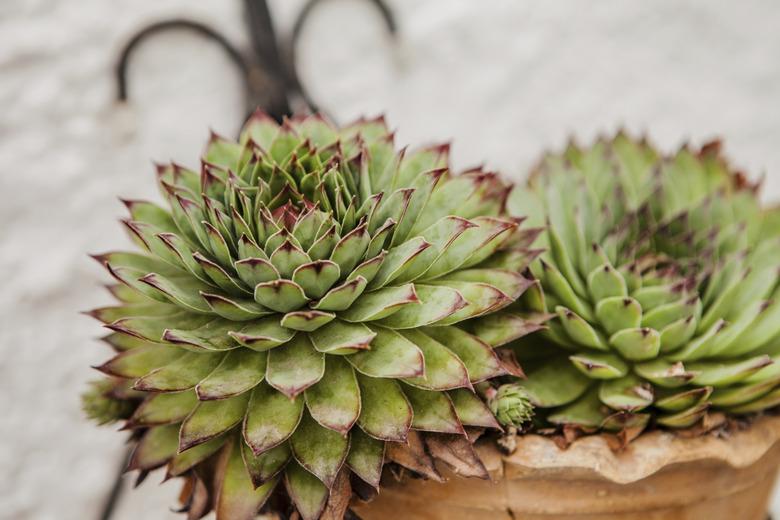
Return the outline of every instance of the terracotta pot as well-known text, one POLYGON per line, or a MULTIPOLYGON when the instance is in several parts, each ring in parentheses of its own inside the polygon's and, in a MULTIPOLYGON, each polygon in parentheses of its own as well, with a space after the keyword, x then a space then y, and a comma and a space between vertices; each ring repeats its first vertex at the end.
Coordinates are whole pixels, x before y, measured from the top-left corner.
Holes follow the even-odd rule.
POLYGON ((621 520, 764 520, 780 460, 780 417, 763 417, 746 429, 723 439, 711 435, 688 439, 661 431, 642 435, 620 454, 613 453, 602 436, 583 437, 562 451, 548 438, 532 435, 519 439, 517 452, 510 456, 502 456, 491 445, 481 445, 477 448, 492 476, 492 482, 460 478, 444 470, 449 481, 442 483, 410 479, 400 482, 388 481, 376 499, 368 504, 358 503, 352 508, 363 520, 594 520, 598 519, 621 520))

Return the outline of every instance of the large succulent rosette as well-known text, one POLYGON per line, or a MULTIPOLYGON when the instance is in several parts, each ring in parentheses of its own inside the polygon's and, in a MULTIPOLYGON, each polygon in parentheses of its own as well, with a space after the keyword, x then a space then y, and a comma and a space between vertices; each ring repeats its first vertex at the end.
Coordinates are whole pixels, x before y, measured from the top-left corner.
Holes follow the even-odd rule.
POLYGON ((571 144, 562 154, 545 156, 525 187, 515 188, 507 203, 511 213, 529 215, 530 222, 548 226, 539 243, 547 251, 530 267, 546 292, 525 300, 529 308, 556 314, 545 332, 519 341, 513 346, 529 377, 520 383, 546 424, 578 427, 584 430, 642 428, 649 423, 674 429, 692 426, 711 408, 739 415, 762 410, 780 404, 780 230, 776 211, 761 210, 756 190, 721 157, 718 142, 694 151, 685 147, 671 157, 662 157, 651 145, 620 134, 612 140, 600 140, 586 149, 571 144))
POLYGON ((377 488, 386 459, 436 476, 422 442, 446 459, 448 442, 463 444, 466 427, 497 427, 493 414, 474 391, 473 384, 518 370, 511 360, 493 349, 540 327, 512 307, 532 282, 520 274, 536 254, 527 249, 539 230, 519 230, 519 219, 501 217, 508 188, 494 174, 475 169, 455 176, 448 169, 448 146, 399 152, 383 120, 361 121, 339 130, 319 116, 292 119, 279 125, 259 112, 249 120, 237 143, 212 135, 198 173, 177 164, 158 166, 158 181, 167 207, 141 201, 125 201, 131 217, 123 222, 141 251, 95 255, 118 282, 109 288, 120 304, 91 311, 113 331, 105 339, 118 353, 98 369, 111 377, 94 387, 85 401, 88 412, 102 422, 124 417, 137 442, 130 467, 143 473, 167 464, 168 476, 189 476, 186 498, 190 518, 198 518, 213 508, 221 520, 251 519, 271 495, 285 495, 305 519, 344 513, 351 484, 377 488))

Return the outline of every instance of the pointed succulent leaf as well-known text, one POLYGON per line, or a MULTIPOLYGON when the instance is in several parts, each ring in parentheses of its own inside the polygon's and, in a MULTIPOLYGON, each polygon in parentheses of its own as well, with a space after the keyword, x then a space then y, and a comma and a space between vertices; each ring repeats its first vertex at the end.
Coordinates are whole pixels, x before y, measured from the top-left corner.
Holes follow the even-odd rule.
POLYGON ((203 401, 227 398, 244 393, 252 389, 264 379, 266 370, 267 355, 247 349, 236 349, 226 354, 219 365, 209 374, 198 383, 196 389, 198 399, 203 401))
POLYGON ((226 320, 218 319, 214 319, 204 325, 191 330, 171 329, 166 329, 163 334, 163 339, 168 342, 180 345, 186 348, 200 352, 207 351, 225 351, 240 347, 228 334, 232 328, 235 328, 235 324, 226 320))
POLYGON ((633 412, 638 411, 652 404, 654 398, 654 394, 651 387, 632 374, 627 376, 608 380, 602 382, 599 387, 599 396, 600 400, 611 408, 618 410, 623 410, 633 412))
POLYGON ((379 487, 384 459, 385 443, 371 437, 358 428, 354 428, 350 434, 350 448, 346 463, 353 472, 364 481, 375 488, 379 487))
POLYGON ((350 308, 355 301, 363 292, 367 285, 367 279, 361 276, 357 277, 329 290, 316 304, 312 305, 312 309, 327 311, 344 311, 350 308))
POLYGON ((712 346, 720 335, 725 334, 728 324, 724 320, 720 320, 712 325, 707 331, 700 335, 696 336, 681 348, 668 355, 668 359, 683 361, 694 361, 699 359, 706 358, 712 346))
POLYGON ((170 460, 167 470, 167 476, 173 477, 182 475, 189 470, 215 453, 224 446, 225 442, 224 436, 218 436, 206 442, 190 448, 185 451, 178 453, 170 460))
POLYGON ((232 255, 225 239, 216 227, 209 223, 210 222, 202 222, 209 240, 210 249, 219 263, 224 266, 232 265, 232 255))
POLYGON ((158 303, 153 303, 134 303, 125 305, 104 307, 91 310, 87 314, 100 321, 105 324, 111 323, 124 318, 139 316, 166 315, 171 315, 180 312, 175 306, 158 303))
POLYGON ((438 391, 430 391, 407 385, 403 387, 403 391, 412 407, 413 411, 412 429, 434 432, 464 434, 464 430, 453 405, 446 393, 438 391))
POLYGON ((438 280, 431 283, 435 286, 443 286, 458 292, 465 301, 464 305, 458 310, 441 319, 436 321, 436 325, 450 325, 499 310, 511 304, 514 300, 508 296, 494 285, 483 283, 466 282, 443 280, 438 280))
POLYGON ((675 390, 668 390, 659 392, 654 403, 654 406, 666 412, 680 412, 693 407, 700 403, 707 401, 713 391, 712 387, 698 387, 698 388, 675 390))
POLYGON ((155 343, 164 343, 163 338, 164 333, 167 328, 172 328, 184 330, 193 330, 212 322, 214 316, 198 315, 187 313, 178 313, 160 317, 154 316, 133 317, 121 319, 106 326, 111 330, 155 343))
POLYGON ((254 287, 259 284, 275 280, 280 278, 280 273, 269 260, 253 257, 238 260, 234 265, 240 279, 250 287, 254 287))
POLYGON ((460 423, 467 426, 486 428, 500 428, 500 427, 493 414, 486 404, 475 394, 471 391, 467 389, 458 389, 447 392, 460 423))
POLYGON ((371 331, 377 335, 371 340, 370 350, 362 350, 353 354, 346 356, 347 361, 359 372, 374 378, 398 378, 423 376, 425 372, 425 363, 423 354, 419 347, 397 332, 380 327, 371 327, 371 331))
MULTIPOLYGON (((268 256, 262 248, 248 235, 245 234, 241 236, 238 242, 238 255, 241 260, 250 259, 255 259, 268 260, 268 256)), ((238 266, 234 265, 238 271, 238 266)))
POLYGON ((330 260, 338 265, 342 273, 348 273, 356 266, 363 257, 371 240, 365 224, 353 230, 341 239, 335 246, 331 255, 330 260))
POLYGON ((273 314, 271 310, 260 305, 250 299, 206 293, 200 294, 215 314, 225 319, 233 321, 248 321, 273 314))
MULTIPOLYGON (((199 264, 210 279, 223 291, 233 296, 244 297, 251 295, 251 291, 239 279, 235 278, 221 266, 215 262, 211 261, 200 253, 196 252, 192 256, 199 264)), ((201 289, 201 292, 209 292, 208 289, 201 289)))
POLYGON ((762 355, 740 361, 718 362, 708 362, 688 363, 688 368, 698 374, 691 380, 694 384, 718 388, 730 385, 741 381, 752 375, 763 368, 773 364, 772 360, 769 356, 762 355))
POLYGON ((253 483, 242 458, 240 440, 226 445, 217 470, 221 483, 217 497, 215 509, 217 520, 252 520, 256 517, 259 510, 268 499, 275 487, 277 482, 273 479, 256 488, 253 483))
POLYGON ((414 280, 424 275, 427 271, 450 246, 455 241, 468 229, 477 227, 477 225, 464 218, 452 215, 443 217, 428 228, 422 231, 419 235, 432 246, 426 249, 412 259, 407 265, 396 280, 401 283, 414 280))
POLYGON ((119 377, 130 378, 140 378, 151 372, 173 362, 187 353, 183 350, 169 346, 151 345, 136 348, 119 354, 97 369, 107 374, 119 377))
POLYGON ((601 333, 594 328, 584 319, 575 312, 559 305, 556 309, 560 322, 570 337, 578 344, 595 349, 602 350, 608 350, 607 342, 601 333))
POLYGON ((401 335, 419 348, 423 355, 425 370, 425 375, 403 380, 410 385, 416 386, 422 389, 435 390, 439 391, 465 387, 470 387, 469 373, 461 360, 450 350, 444 345, 419 330, 412 329, 406 331, 402 331, 401 335))
POLYGON ((289 438, 297 427, 301 419, 304 407, 304 401, 302 397, 291 399, 263 382, 256 386, 252 392, 243 427, 243 437, 255 455, 259 455, 277 446, 289 438))
POLYGON ((281 444, 259 455, 255 455, 252 450, 246 443, 242 442, 242 452, 244 463, 254 486, 258 487, 270 481, 282 471, 292 457, 292 453, 287 442, 281 444))
POLYGON ((320 479, 327 487, 331 488, 349 450, 349 438, 337 432, 319 425, 309 414, 304 414, 304 417, 290 439, 290 444, 293 455, 300 465, 320 479))
POLYGON ((335 319, 336 315, 332 313, 314 310, 306 311, 295 311, 287 313, 282 317, 281 324, 282 326, 292 330, 310 332, 318 329, 335 319))
POLYGON ((670 352, 679 348, 693 337, 696 331, 697 322, 692 314, 691 316, 679 320, 665 327, 661 330, 660 343, 660 352, 670 352))
POLYGON ((404 306, 397 311, 382 319, 381 324, 394 329, 411 329, 434 324, 452 315, 469 304, 457 290, 442 286, 435 286, 415 284, 414 290, 419 301, 419 305, 410 305, 404 306))
POLYGON ((149 373, 135 382, 134 389, 150 392, 176 392, 191 389, 214 370, 221 361, 224 355, 220 353, 202 353, 188 352, 174 361, 149 373))
POLYGON ((285 472, 285 482, 287 490, 297 510, 300 514, 303 520, 315 520, 319 517, 325 506, 329 493, 328 489, 319 479, 296 463, 289 463, 285 472))
POLYGON ((687 428, 692 426, 702 418, 710 407, 710 404, 705 401, 687 409, 673 414, 667 414, 661 415, 655 420, 661 425, 672 428, 687 428))
POLYGON ((603 404, 599 398, 599 393, 595 388, 587 392, 574 402, 556 411, 546 419, 552 424, 571 425, 575 425, 584 428, 598 428, 604 421, 608 414, 603 404))
POLYGON ((417 256, 432 246, 421 237, 416 237, 389 250, 375 276, 369 285, 369 289, 377 289, 389 284, 399 277, 417 256))
POLYGON ((627 288, 625 280, 621 274, 613 267, 609 264, 605 264, 593 270, 587 277, 588 289, 594 301, 600 301, 606 298, 615 297, 623 297, 627 296, 627 288))
POLYGON ((499 347, 534 332, 544 328, 543 322, 546 319, 532 319, 507 311, 501 311, 482 317, 476 319, 469 322, 471 332, 477 337, 492 347, 499 347))
POLYGON ((431 279, 450 273, 462 265, 474 254, 498 237, 507 235, 515 230, 517 226, 514 222, 488 217, 480 217, 471 220, 476 226, 466 229, 443 251, 426 272, 424 278, 431 279))
POLYGON ((671 324, 683 319, 696 315, 696 307, 701 304, 698 299, 690 299, 684 298, 679 300, 656 307, 645 315, 641 321, 644 326, 655 328, 660 330, 671 324))
POLYGON ((311 417, 323 427, 331 429, 344 435, 350 430, 360 415, 361 404, 360 393, 356 377, 352 368, 345 360, 335 356, 326 356, 326 365, 325 374, 322 380, 305 391, 306 404, 311 417))
POLYGON ((660 348, 660 335, 656 330, 645 327, 620 330, 612 335, 609 340, 610 345, 616 349, 624 358, 634 361, 640 361, 653 359, 658 355, 660 348))
POLYGON ((151 470, 164 465, 170 458, 176 454, 178 442, 178 425, 165 425, 149 428, 143 436, 134 450, 128 465, 128 469, 151 470))
POLYGON ((461 361, 466 368, 470 382, 475 383, 501 375, 505 373, 498 357, 490 346, 478 338, 457 327, 424 327, 421 332, 448 348, 461 361))
POLYGON ((266 379, 269 384, 290 398, 294 397, 316 383, 322 378, 325 368, 324 354, 315 350, 307 335, 299 333, 283 346, 271 350, 268 355, 266 379))
POLYGON ((346 310, 338 315, 341 319, 351 322, 364 322, 382 319, 400 311, 403 307, 411 305, 417 307, 420 302, 413 284, 408 284, 403 286, 393 287, 388 287, 378 290, 365 293, 361 296, 346 310))
POLYGON ((542 261, 542 284, 563 303, 567 307, 586 320, 592 319, 593 315, 589 305, 577 295, 565 277, 554 267, 542 261))
MULTIPOLYGON (((584 296, 586 292, 585 286, 578 271, 574 266, 573 259, 570 249, 575 249, 566 245, 558 232, 557 226, 549 225, 547 234, 551 253, 560 272, 565 277, 572 288, 579 296, 584 296)), ((626 293, 620 294, 615 294, 614 280, 597 280, 596 284, 591 283, 590 274, 587 281, 589 290, 595 286, 598 290, 602 290, 607 293, 594 299, 600 299, 605 296, 623 295, 626 293)), ((612 266, 605 266, 613 271, 612 266)), ((625 283, 623 286, 625 292, 625 283)))
POLYGON ((151 287, 172 302, 194 312, 205 313, 210 312, 210 308, 206 302, 200 295, 201 291, 209 291, 210 287, 197 281, 189 280, 167 278, 155 273, 150 273, 139 280, 151 287))
POLYGON ((188 418, 182 424, 179 439, 179 451, 184 451, 192 447, 205 442, 231 429, 240 423, 246 413, 249 394, 245 393, 237 396, 222 400, 201 402, 188 418))
POLYGON ((597 318, 608 334, 614 334, 624 329, 631 329, 640 327, 642 320, 642 309, 638 302, 632 298, 616 296, 603 299, 597 303, 595 311, 597 318))
POLYGON ((172 393, 163 393, 155 394, 145 400, 135 411, 129 421, 130 425, 151 426, 176 423, 183 421, 192 411, 197 404, 197 398, 194 392, 190 391, 172 393))
POLYGON ((549 363, 546 363, 537 369, 529 372, 526 380, 517 381, 517 384, 524 388, 530 400, 534 405, 546 408, 564 405, 572 402, 582 395, 592 383, 591 379, 580 373, 566 357, 560 357, 549 363))
POLYGON ((629 366, 617 356, 611 354, 601 353, 593 353, 589 352, 573 355, 569 357, 574 366, 584 374, 593 379, 615 379, 624 377, 629 371, 629 366))
POLYGON ((311 261, 308 255, 291 241, 287 240, 278 247, 270 256, 270 261, 283 278, 290 278, 295 270, 299 267, 311 261))
POLYGON ((731 413, 738 414, 748 414, 775 407, 780 403, 780 388, 776 388, 763 396, 753 401, 726 409, 731 413))
POLYGON ((631 293, 632 297, 637 300, 644 310, 651 310, 665 304, 671 303, 680 298, 680 293, 667 285, 652 285, 642 287, 631 293))
POLYGON ((338 264, 327 260, 321 260, 300 265, 294 272, 291 280, 301 286, 305 293, 309 298, 316 299, 322 297, 333 285, 340 277, 341 271, 338 264))
POLYGON ((255 288, 254 293, 255 300, 263 306, 278 312, 287 312, 295 310, 303 306, 308 301, 301 286, 290 280, 280 279, 258 284, 255 288))
POLYGON ((248 324, 236 331, 231 331, 227 333, 240 344, 253 350, 260 352, 266 351, 288 342, 295 336, 295 331, 284 327, 280 324, 277 318, 273 317, 258 320, 248 324))
POLYGON ((309 336, 316 350, 328 354, 352 354, 361 350, 367 350, 377 333, 364 325, 359 323, 351 323, 339 320, 336 320, 312 332, 309 336))
POLYGON ((775 300, 766 303, 755 322, 751 327, 740 336, 738 349, 740 353, 748 353, 766 344, 771 340, 780 334, 780 298, 775 298, 775 300))
POLYGON ((370 377, 357 373, 361 396, 362 406, 358 424, 361 429, 370 436, 377 439, 387 441, 404 442, 411 427, 413 418, 413 410, 398 383, 389 379, 383 379, 370 377))

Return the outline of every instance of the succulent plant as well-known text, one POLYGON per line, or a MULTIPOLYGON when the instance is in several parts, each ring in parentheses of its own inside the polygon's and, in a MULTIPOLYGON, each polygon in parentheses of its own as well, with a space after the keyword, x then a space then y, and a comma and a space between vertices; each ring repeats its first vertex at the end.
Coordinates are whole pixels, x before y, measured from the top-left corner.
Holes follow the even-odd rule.
POLYGON ((740 415, 780 404, 780 228, 776 212, 761 209, 756 190, 721 157, 719 143, 708 144, 696 152, 685 146, 673 156, 663 158, 651 145, 620 133, 612 140, 600 139, 589 149, 570 144, 563 154, 545 156, 524 187, 515 188, 508 201, 509 213, 529 215, 529 223, 548 226, 539 243, 546 250, 530 268, 545 290, 525 293, 524 304, 532 309, 554 313, 547 330, 516 342, 513 346, 529 378, 519 382, 548 424, 577 426, 585 430, 643 428, 651 420, 660 427, 681 428, 693 425, 711 408, 740 415))
POLYGON ((127 408, 107 399, 136 403, 125 427, 136 432, 137 445, 129 468, 146 472, 166 464, 169 476, 190 476, 189 515, 196 518, 214 508, 219 519, 251 519, 282 480, 289 498, 305 520, 320 517, 335 487, 342 496, 333 507, 346 507, 343 498, 352 474, 370 486, 378 487, 387 443, 402 445, 415 430, 464 436, 464 426, 496 427, 495 419, 472 385, 514 371, 512 363, 493 349, 539 328, 539 321, 523 316, 511 307, 532 282, 520 274, 537 253, 527 249, 540 230, 519 228, 520 219, 501 217, 508 188, 496 175, 476 169, 454 176, 449 170, 447 144, 408 152, 394 148, 394 137, 382 119, 358 122, 340 129, 318 116, 294 118, 279 125, 260 112, 248 120, 238 143, 213 135, 197 172, 176 164, 158 166, 157 177, 167 208, 145 201, 125 201, 131 217, 122 222, 142 251, 94 255, 119 283, 108 287, 120 304, 90 312, 113 331, 105 339, 118 353, 98 369, 111 376, 86 398, 86 408, 102 422, 110 412, 123 419, 127 408))
POLYGON ((510 427, 521 428, 532 420, 534 415, 533 406, 526 392, 521 385, 514 384, 504 384, 496 388, 490 387, 487 398, 488 405, 500 424, 510 427))

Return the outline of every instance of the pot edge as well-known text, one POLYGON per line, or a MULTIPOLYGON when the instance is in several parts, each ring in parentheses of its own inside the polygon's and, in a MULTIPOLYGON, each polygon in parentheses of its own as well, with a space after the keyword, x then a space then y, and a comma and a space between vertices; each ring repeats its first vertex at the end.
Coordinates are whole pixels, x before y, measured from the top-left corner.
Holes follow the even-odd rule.
POLYGON ((579 473, 621 484, 628 484, 645 478, 671 465, 706 460, 724 463, 735 468, 743 468, 755 463, 780 440, 780 416, 763 416, 752 422, 748 428, 735 432, 726 439, 710 434, 692 438, 686 438, 667 431, 655 431, 641 435, 619 453, 614 453, 603 435, 589 435, 577 439, 566 449, 560 449, 551 438, 532 434, 517 437, 517 450, 512 455, 502 455, 492 442, 482 442, 477 447, 480 456, 494 478, 511 478, 515 475, 521 476, 540 471, 549 472, 575 471, 579 473))

